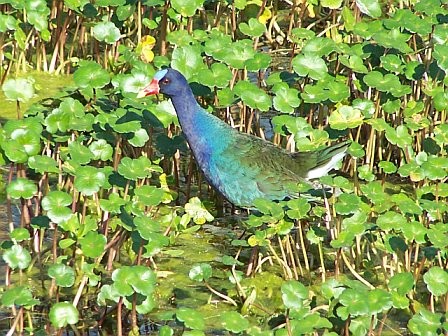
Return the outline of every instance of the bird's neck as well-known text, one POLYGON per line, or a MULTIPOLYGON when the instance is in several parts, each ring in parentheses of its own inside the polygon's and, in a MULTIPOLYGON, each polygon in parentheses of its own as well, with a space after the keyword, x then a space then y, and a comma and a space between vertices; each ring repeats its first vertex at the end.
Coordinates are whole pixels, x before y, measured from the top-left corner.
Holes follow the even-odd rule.
POLYGON ((196 132, 197 119, 196 118, 198 114, 206 112, 199 106, 190 88, 188 86, 181 94, 171 97, 172 102, 175 109, 181 126, 184 133, 188 137, 196 132))

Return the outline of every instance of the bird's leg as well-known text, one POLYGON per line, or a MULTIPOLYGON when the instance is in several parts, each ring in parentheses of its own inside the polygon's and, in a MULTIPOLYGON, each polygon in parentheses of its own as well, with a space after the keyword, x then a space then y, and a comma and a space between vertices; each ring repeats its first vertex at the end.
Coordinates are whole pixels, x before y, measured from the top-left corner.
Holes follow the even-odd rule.
POLYGON ((255 269, 256 267, 256 263, 258 259, 258 246, 254 246, 252 249, 251 255, 250 257, 248 266, 246 272, 246 276, 250 276, 255 269))

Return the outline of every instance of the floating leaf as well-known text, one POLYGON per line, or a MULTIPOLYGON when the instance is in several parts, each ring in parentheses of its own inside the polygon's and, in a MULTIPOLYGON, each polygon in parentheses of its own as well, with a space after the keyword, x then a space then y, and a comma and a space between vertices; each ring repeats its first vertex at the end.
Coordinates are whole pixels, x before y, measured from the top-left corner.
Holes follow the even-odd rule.
POLYGON ((197 264, 190 269, 189 275, 190 279, 200 282, 203 281, 207 281, 212 275, 212 269, 210 265, 206 263, 200 263, 202 264, 197 264))
POLYGON ((193 329, 202 330, 205 328, 205 322, 203 317, 202 314, 193 309, 189 308, 179 308, 176 312, 176 318, 180 321, 184 323, 186 327, 193 329))
POLYGON ((224 328, 229 331, 233 333, 241 333, 246 330, 249 326, 250 325, 248 320, 239 313, 235 311, 225 311, 227 312, 223 312, 220 316, 221 323, 224 328))

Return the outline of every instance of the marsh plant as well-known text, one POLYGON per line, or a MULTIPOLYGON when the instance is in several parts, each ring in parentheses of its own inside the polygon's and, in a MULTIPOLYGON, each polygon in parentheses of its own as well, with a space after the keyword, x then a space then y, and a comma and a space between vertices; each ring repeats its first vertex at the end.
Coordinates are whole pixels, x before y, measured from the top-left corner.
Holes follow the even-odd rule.
POLYGON ((448 69, 448 8, 445 0, 399 1, 358 0, 248 1, 153 0, 3 1, 0 5, 0 77, 5 98, 16 103, 16 116, 0 124, 0 159, 5 182, 1 184, 10 236, 0 244, 5 273, 0 302, 9 323, 2 328, 6 334, 85 334, 92 328, 114 335, 149 333, 163 335, 339 335, 394 334, 441 335, 447 333, 448 285, 447 145, 448 141, 446 73, 448 69), (159 68, 170 65, 185 74, 202 105, 243 132, 255 134, 291 151, 316 150, 341 137, 351 140, 349 154, 338 173, 320 179, 327 188, 325 197, 293 199, 275 203, 259 199, 256 212, 234 208, 208 187, 187 147, 170 103, 165 99, 136 99, 136 94, 159 68), (21 106, 41 90, 26 73, 31 69, 69 75, 72 80, 61 93, 23 110, 21 106))

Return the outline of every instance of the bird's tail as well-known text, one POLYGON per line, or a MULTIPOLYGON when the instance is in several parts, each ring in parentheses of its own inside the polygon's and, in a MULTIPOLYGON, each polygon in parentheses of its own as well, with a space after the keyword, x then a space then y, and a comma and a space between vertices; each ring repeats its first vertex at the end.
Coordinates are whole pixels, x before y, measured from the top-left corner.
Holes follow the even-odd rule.
MULTIPOLYGON (((311 164, 306 170, 307 174, 303 177, 306 179, 315 179, 325 175, 336 166, 339 161, 341 161, 346 154, 346 152, 351 142, 349 141, 344 141, 318 151, 312 153, 308 153, 309 156, 308 159, 311 164)), ((295 153, 298 160, 302 160, 299 158, 307 153, 295 153)))

